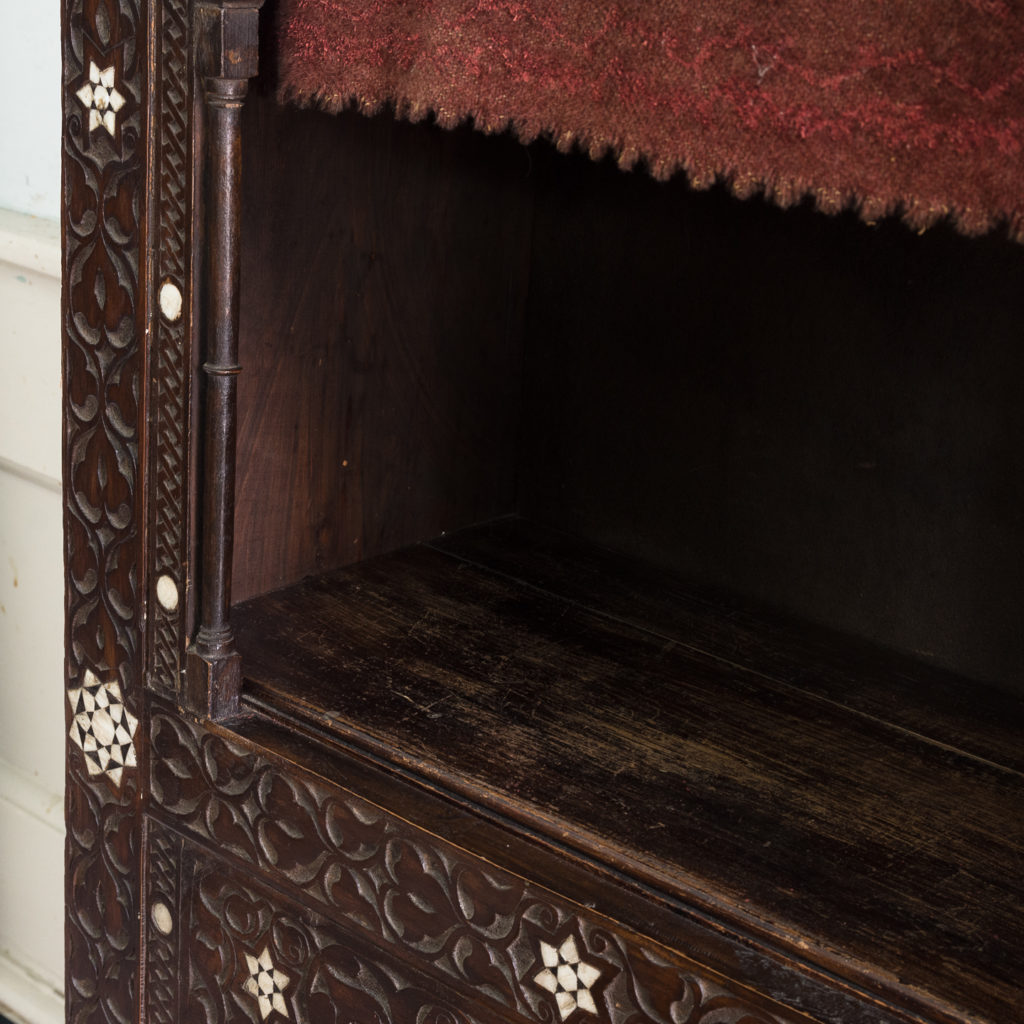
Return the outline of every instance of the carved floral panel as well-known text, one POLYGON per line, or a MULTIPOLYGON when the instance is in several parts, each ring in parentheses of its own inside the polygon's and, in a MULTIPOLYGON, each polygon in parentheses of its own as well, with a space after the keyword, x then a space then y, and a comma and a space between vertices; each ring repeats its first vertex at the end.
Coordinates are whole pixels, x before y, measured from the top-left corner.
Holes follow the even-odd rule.
MULTIPOLYGON (((665 1024, 765 1024, 782 1021, 676 955, 513 874, 480 861, 460 849, 418 829, 365 800, 292 769, 285 773, 269 760, 196 724, 157 712, 152 716, 152 794, 162 813, 216 848, 290 886, 322 913, 383 947, 389 947, 484 1002, 542 1024, 572 1020, 633 1024, 640 1019, 665 1024)), ((274 965, 291 981, 294 974, 270 952, 274 965)), ((247 952, 258 960, 264 945, 255 940, 247 952)), ((235 967, 243 984, 247 976, 240 960, 235 967)))
POLYGON ((65 494, 66 638, 66 728, 68 732, 66 930, 69 1021, 107 1024, 132 1020, 137 1015, 139 826, 137 818, 141 595, 142 585, 140 451, 144 354, 140 343, 147 314, 144 302, 148 119, 147 6, 140 0, 64 0, 62 14, 63 111, 62 222, 64 240, 63 377, 63 435, 65 494))
POLYGON ((417 973, 373 947, 360 944, 323 918, 256 884, 200 855, 194 862, 185 921, 189 934, 185 1018, 210 1023, 294 1021, 302 1024, 478 1024, 474 1018, 454 1008, 454 1000, 417 973))

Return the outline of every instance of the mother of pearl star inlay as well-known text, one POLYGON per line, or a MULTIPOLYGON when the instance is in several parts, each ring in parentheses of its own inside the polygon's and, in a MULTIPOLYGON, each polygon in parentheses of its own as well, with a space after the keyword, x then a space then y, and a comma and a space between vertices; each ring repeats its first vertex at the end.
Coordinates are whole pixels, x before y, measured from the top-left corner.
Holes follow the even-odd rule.
POLYGON ((246 953, 245 957, 250 976, 243 985, 244 990, 257 999, 262 1020, 264 1020, 274 1011, 288 1018, 287 1006, 282 993, 289 983, 289 978, 275 968, 268 947, 265 947, 258 957, 246 953))
POLYGON ((89 113, 89 132, 103 126, 111 136, 115 135, 117 114, 125 103, 125 99, 115 87, 115 70, 113 66, 100 70, 95 62, 90 61, 89 80, 76 94, 89 113))
POLYGON ((89 775, 106 774, 116 785, 120 785, 123 769, 137 765, 133 740, 138 721, 125 705, 118 682, 102 682, 88 668, 84 673, 83 685, 69 690, 67 695, 74 715, 69 736, 83 751, 89 775))
POLYGON ((577 1009, 596 1015, 598 1010, 591 992, 592 987, 601 975, 601 970, 582 960, 578 952, 574 937, 570 935, 558 948, 544 941, 540 943, 541 957, 545 968, 533 978, 537 984, 554 995, 563 1022, 577 1009))

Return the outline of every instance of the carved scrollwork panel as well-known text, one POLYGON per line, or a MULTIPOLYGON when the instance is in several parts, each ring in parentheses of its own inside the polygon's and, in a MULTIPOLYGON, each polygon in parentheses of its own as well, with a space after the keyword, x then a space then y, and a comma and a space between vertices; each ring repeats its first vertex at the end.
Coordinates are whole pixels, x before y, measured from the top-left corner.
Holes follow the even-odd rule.
POLYGON ((70 1021, 122 1022, 134 1019, 137 1004, 139 827, 134 810, 138 801, 137 723, 139 714, 141 567, 140 410, 143 376, 142 325, 146 312, 141 297, 148 133, 146 13, 142 0, 63 0, 63 194, 64 272, 63 344, 66 609, 66 726, 69 738, 67 797, 67 985, 70 1021))
POLYGON ((510 873, 483 862, 362 799, 311 776, 278 768, 273 762, 196 724, 157 712, 152 717, 152 795, 159 807, 183 826, 237 858, 295 887, 325 915, 358 929, 379 945, 394 946, 431 972, 497 1006, 543 1024, 589 1020, 623 1024, 650 1021, 662 1024, 763 1024, 782 1020, 668 951, 510 873))
POLYGON ((188 921, 190 933, 186 1019, 216 1024, 289 1020, 304 1024, 476 1024, 476 1019, 459 1010, 432 984, 373 947, 353 942, 343 931, 320 916, 296 906, 275 893, 264 891, 201 855, 196 860, 190 886, 188 921))
POLYGON ((67 828, 66 925, 68 952, 66 983, 72 1022, 108 1022, 132 1020, 135 1012, 138 961, 137 866, 139 853, 137 822, 122 802, 135 798, 134 782, 129 782, 116 796, 103 784, 89 783, 74 774, 69 780, 66 795, 67 828))

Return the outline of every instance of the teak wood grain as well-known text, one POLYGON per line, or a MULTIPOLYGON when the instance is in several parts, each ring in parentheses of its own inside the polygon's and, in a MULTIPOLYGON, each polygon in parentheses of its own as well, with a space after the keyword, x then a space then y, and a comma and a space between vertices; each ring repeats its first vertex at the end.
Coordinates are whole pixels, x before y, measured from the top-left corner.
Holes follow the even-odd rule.
POLYGON ((530 230, 527 156, 506 139, 498 148, 507 159, 494 160, 495 143, 467 132, 421 134, 411 127, 349 114, 342 122, 310 112, 283 112, 269 98, 257 99, 247 113, 244 175, 245 245, 240 346, 237 551, 233 578, 236 600, 514 509, 516 444, 520 421, 523 309, 526 298, 530 230), (255 147, 272 139, 278 149, 273 155, 255 147))
MULTIPOLYGON (((630 624, 616 613, 616 575, 594 573, 595 553, 582 551, 583 572, 565 542, 558 578, 550 571, 542 586, 492 570, 502 546, 471 534, 439 545, 473 553, 477 563, 423 545, 251 601, 235 610, 249 693, 262 702, 548 832, 680 899, 712 901, 748 926, 782 933, 836 973, 873 977, 881 992, 893 987, 968 1019, 992 1019, 1020 1012, 1024 941, 1024 790, 1021 773, 1000 762, 998 743, 983 758, 870 713, 840 703, 796 688, 780 677, 762 643, 744 651, 742 624, 726 660, 685 644, 694 607, 684 607, 683 622, 666 624, 668 606, 649 585, 660 629, 630 624)), ((706 606, 701 636, 730 633, 730 618, 706 606)), ((637 593, 631 619, 646 622, 645 598, 637 593)), ((1019 705, 1007 730, 1022 726, 1019 705)))
POLYGON ((808 697, 830 701, 1019 772, 1024 772, 1024 744, 1020 733, 1024 719, 1024 698, 1010 690, 984 685, 930 666, 923 661, 823 627, 808 629, 805 623, 766 609, 760 614, 750 604, 715 590, 702 588, 650 564, 600 548, 583 545, 565 533, 509 517, 432 542, 433 547, 517 580, 525 580, 570 601, 587 603, 599 592, 601 612, 634 626, 802 690, 808 697))

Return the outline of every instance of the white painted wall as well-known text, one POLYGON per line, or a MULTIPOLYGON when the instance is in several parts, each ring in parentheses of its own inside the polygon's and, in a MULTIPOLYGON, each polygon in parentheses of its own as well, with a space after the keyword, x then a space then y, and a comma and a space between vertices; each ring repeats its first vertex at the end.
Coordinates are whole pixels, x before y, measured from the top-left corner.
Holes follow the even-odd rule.
POLYGON ((62 506, 60 487, 60 233, 55 222, 0 210, 0 1007, 15 1019, 34 1024, 62 1020, 63 956, 63 776, 64 754, 62 506))
POLYGON ((60 249, 59 237, 60 93, 59 2, 0 0, 0 94, 8 98, 0 107, 0 1011, 25 1024, 55 1024, 63 1019, 63 764, 64 760, 62 508, 60 493, 60 249))
POLYGON ((55 220, 59 219, 60 124, 61 69, 59 20, 61 4, 56 0, 0 0, 0 94, 5 98, 0 107, 0 207, 55 220))
POLYGON ((62 1020, 63 954, 63 780, 64 748, 62 505, 60 487, 60 281, 59 230, 54 222, 0 210, 0 1007, 15 1019, 34 1024, 62 1020))

